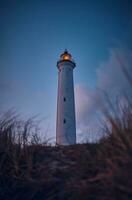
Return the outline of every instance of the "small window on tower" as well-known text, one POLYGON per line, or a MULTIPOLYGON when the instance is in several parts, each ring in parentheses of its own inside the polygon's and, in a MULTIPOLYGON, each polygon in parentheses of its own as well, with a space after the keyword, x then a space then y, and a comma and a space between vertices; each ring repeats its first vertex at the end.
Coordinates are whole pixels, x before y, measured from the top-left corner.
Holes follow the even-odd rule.
POLYGON ((63 100, 66 101, 66 98, 64 96, 63 100))
POLYGON ((64 125, 66 122, 65 118, 63 121, 64 125))

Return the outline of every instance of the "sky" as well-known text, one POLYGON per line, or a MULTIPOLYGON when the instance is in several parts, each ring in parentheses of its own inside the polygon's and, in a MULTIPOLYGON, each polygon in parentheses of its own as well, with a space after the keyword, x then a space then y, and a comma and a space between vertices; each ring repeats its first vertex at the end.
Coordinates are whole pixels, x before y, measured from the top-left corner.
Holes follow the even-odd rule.
POLYGON ((76 109, 77 133, 83 135, 89 130, 89 124, 94 121, 94 115, 97 111, 97 104, 101 101, 98 92, 98 88, 105 89, 110 93, 117 88, 129 90, 129 86, 125 81, 118 67, 119 63, 116 54, 117 51, 123 62, 127 62, 128 69, 132 72, 132 68, 130 64, 132 60, 132 0, 126 0, 63 0, 0 0, 0 25, 1 29, 0 34, 0 111, 2 112, 10 109, 14 109, 22 115, 27 117, 36 116, 43 119, 43 127, 48 128, 50 137, 55 137, 56 116, 57 94, 57 71, 56 64, 61 53, 66 49, 71 53, 76 63, 76 67, 74 70, 75 95, 76 109))

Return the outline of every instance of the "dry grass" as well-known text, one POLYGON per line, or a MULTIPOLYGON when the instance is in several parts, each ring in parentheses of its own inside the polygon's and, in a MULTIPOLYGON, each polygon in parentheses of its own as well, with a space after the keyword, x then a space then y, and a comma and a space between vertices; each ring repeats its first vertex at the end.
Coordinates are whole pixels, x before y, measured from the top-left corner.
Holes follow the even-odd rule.
POLYGON ((105 136, 98 143, 92 144, 81 144, 64 147, 52 147, 41 141, 37 134, 37 129, 32 119, 27 120, 26 122, 18 120, 18 116, 9 113, 0 119, 0 199, 11 199, 15 200, 19 199, 44 200, 63 199, 102 200, 104 199, 109 200, 119 199, 120 200, 127 200, 132 199, 132 122, 132 108, 129 104, 125 104, 116 115, 107 112, 107 125, 105 125, 105 136))
POLYGON ((33 118, 26 121, 19 120, 19 117, 14 114, 6 113, 6 115, 0 117, 0 200, 56 200, 113 200, 132 200, 132 103, 129 98, 125 98, 125 103, 121 105, 119 100, 116 105, 116 109, 110 101, 106 102, 109 104, 109 109, 105 109, 105 122, 103 126, 104 136, 98 143, 92 144, 79 144, 71 146, 62 147, 56 146, 52 147, 47 144, 47 140, 42 142, 40 137, 38 137, 38 128, 35 124, 33 118))

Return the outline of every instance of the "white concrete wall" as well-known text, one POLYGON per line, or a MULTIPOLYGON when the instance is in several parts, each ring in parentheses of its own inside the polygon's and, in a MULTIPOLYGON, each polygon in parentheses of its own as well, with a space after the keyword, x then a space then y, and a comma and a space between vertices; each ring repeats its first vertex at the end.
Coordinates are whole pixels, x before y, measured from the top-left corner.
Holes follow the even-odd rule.
POLYGON ((64 61, 58 64, 58 66, 59 71, 58 72, 58 91, 57 110, 57 116, 56 135, 56 141, 58 145, 66 145, 75 144, 76 142, 76 130, 75 115, 75 111, 74 92, 73 73, 74 63, 66 61, 64 61), (65 102, 64 100, 65 97, 65 102), (65 124, 64 122, 65 119, 65 124))

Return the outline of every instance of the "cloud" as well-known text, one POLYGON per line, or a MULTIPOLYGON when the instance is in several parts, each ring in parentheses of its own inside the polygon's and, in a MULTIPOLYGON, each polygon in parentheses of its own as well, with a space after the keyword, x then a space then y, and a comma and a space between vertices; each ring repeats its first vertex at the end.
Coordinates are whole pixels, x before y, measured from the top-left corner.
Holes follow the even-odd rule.
POLYGON ((118 94, 124 93, 128 95, 132 95, 131 86, 130 80, 132 80, 131 73, 132 75, 132 65, 131 67, 132 59, 132 52, 126 49, 120 49, 111 49, 109 52, 109 57, 106 61, 101 63, 96 71, 97 75, 96 89, 91 89, 87 87, 82 84, 79 84, 75 86, 75 94, 76 110, 77 132, 81 134, 86 133, 88 133, 92 128, 93 132, 97 132, 98 122, 97 118, 98 114, 105 102, 105 98, 104 93, 105 92, 109 95, 111 99, 115 97, 118 94))
POLYGON ((101 97, 99 92, 95 90, 92 90, 85 86, 81 84, 79 84, 75 86, 75 101, 76 113, 77 139, 79 142, 87 139, 92 141, 96 139, 95 138, 97 139, 97 135, 93 134, 93 130, 95 134, 96 133, 99 131, 95 128, 95 122, 98 123, 97 121, 97 117, 99 109, 101 105, 101 97))
POLYGON ((83 121, 85 123, 86 123, 90 120, 92 115, 94 116, 95 112, 97 112, 98 108, 97 110, 97 104, 98 106, 101 102, 100 101, 100 96, 99 92, 96 91, 88 88, 89 87, 87 87, 83 85, 79 84, 75 86, 75 99, 76 109, 76 113, 77 123, 81 123, 83 121), (96 110, 95 108, 96 105, 96 110))
POLYGON ((126 90, 130 89, 128 78, 124 72, 124 68, 130 74, 132 74, 132 65, 131 67, 132 59, 132 52, 126 49, 111 49, 110 51, 108 60, 104 62, 102 62, 97 70, 97 87, 103 90, 109 91, 110 92, 114 92, 126 90))

